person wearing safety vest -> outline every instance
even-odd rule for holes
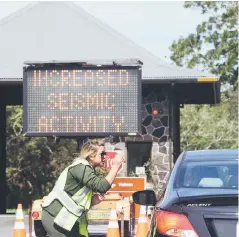
[[[53,189],[44,199],[42,206],[43,209],[42,214],[42,222],[43,226],[50,237],[66,236],[69,237],[77,237],[81,236],[88,237],[87,222],[87,213],[91,207],[98,204],[104,200],[104,195],[110,188],[118,172],[121,165],[124,161],[123,153],[119,151],[113,161],[112,168],[106,177],[100,177],[96,175],[95,168],[102,165],[105,160],[105,152],[103,140],[96,139],[90,140],[83,145],[80,153],[80,157],[75,159],[72,164],[65,168],[57,180]]]

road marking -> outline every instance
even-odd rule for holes
[[[7,218],[5,217],[13,218],[14,217],[15,219],[16,215],[0,215],[0,218]],[[28,218],[28,215],[24,215],[24,218]]]
[[[35,232],[32,232],[32,237],[36,237]],[[30,236],[28,232],[26,235],[26,237],[29,237]]]

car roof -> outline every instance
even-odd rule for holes
[[[234,160],[238,160],[238,150],[236,149],[217,149],[215,150],[200,150],[190,151],[186,151],[184,155],[183,161],[213,161],[218,160],[225,161]]]

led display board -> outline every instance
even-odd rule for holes
[[[59,65],[49,65],[31,65],[24,68],[24,79],[23,83],[24,103],[24,132],[26,136],[81,136],[100,135],[98,136],[140,134],[141,122],[140,116],[141,110],[141,66],[127,66],[111,65],[97,66],[93,65],[89,66],[76,65],[72,66],[67,64]]]

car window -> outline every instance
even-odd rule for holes
[[[238,165],[237,161],[225,161],[203,162],[196,162],[184,162],[179,171],[179,175],[177,179],[177,186],[180,187],[203,188],[227,188],[238,189]]]

